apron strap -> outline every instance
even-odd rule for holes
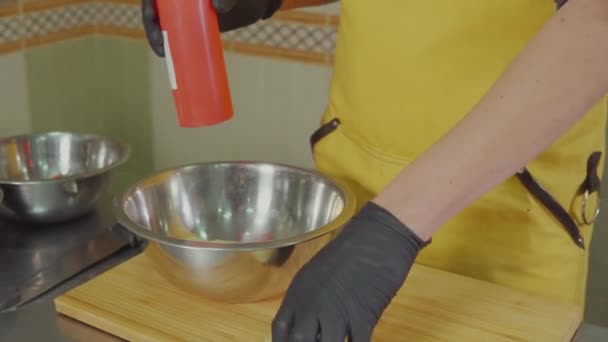
[[[576,245],[585,250],[584,238],[580,234],[577,224],[574,220],[552,195],[541,186],[534,178],[526,167],[516,174],[517,177],[533,196],[543,204],[564,227]]]
[[[585,250],[585,242],[580,232],[577,224],[570,214],[564,209],[554,197],[537,182],[527,168],[524,168],[515,175],[520,181],[537,200],[561,223],[576,245]],[[588,159],[586,176],[579,189],[578,193],[583,195],[582,210],[582,215],[584,223],[588,225],[593,224],[599,213],[599,199],[594,213],[594,217],[590,220],[586,215],[587,203],[591,194],[600,191],[601,181],[597,172],[601,159],[601,152],[593,152]]]
[[[575,244],[585,250],[585,241],[579,230],[576,222],[570,215],[550,193],[540,185],[526,167],[516,173],[516,176],[527,190],[560,222]],[[599,212],[599,205],[596,207],[595,216],[592,220],[588,220],[586,214],[586,208],[589,196],[593,193],[600,191],[601,181],[597,174],[597,170],[601,159],[601,152],[593,152],[589,158],[587,164],[587,173],[585,179],[581,185],[579,191],[583,196],[582,211],[583,221],[587,224],[591,224],[595,219]],[[322,125],[311,135],[310,140],[311,149],[313,149],[318,142],[337,129],[341,122],[337,117]]]
[[[602,153],[600,152],[594,152],[589,156],[587,163],[587,172],[586,177],[581,186],[581,190],[586,191],[590,193],[598,192],[600,191],[601,183],[600,177],[597,173],[601,159]]]
[[[342,122],[337,118],[335,118],[324,124],[313,133],[310,138],[310,143],[311,149],[322,139],[326,136],[333,132],[340,124]]]

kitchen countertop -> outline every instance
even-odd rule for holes
[[[0,314],[0,341],[46,341],[50,342],[95,341],[105,342],[121,340],[96,329],[55,313],[53,299],[59,295],[119,264],[138,254],[142,248],[136,248],[122,251],[99,263],[36,300],[12,312]],[[608,330],[591,325],[583,324],[575,340],[577,342],[608,341]]]
[[[90,341],[92,342],[121,341],[121,340],[104,332],[61,315],[56,314],[53,301],[56,297],[140,253],[143,246],[135,248],[123,250],[96,264],[38,298],[14,311],[4,313],[0,313],[0,341],[13,341],[24,342],[35,341],[58,342]]]

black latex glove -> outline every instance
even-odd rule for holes
[[[269,18],[279,9],[282,4],[282,0],[212,0],[213,6],[218,14],[219,28],[221,32],[225,32],[252,24],[260,20]],[[142,0],[142,11],[143,23],[147,39],[154,52],[160,57],[164,57],[163,39],[159,23],[156,4],[156,0]]]
[[[375,327],[384,311],[403,284],[420,249],[426,244],[390,213],[374,203],[370,202],[346,225],[341,233],[315,256],[297,273],[288,290],[272,325],[272,338],[273,342],[301,341],[343,342],[346,337],[355,342],[365,342],[370,341]]]

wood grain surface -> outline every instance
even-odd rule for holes
[[[279,304],[278,300],[249,304],[224,304],[203,299],[172,285],[159,275],[146,255],[142,254],[55,299],[55,305],[58,312],[117,336],[130,341],[270,341],[270,323]],[[582,312],[574,307],[556,303],[492,284],[437,270],[415,265],[406,283],[385,313],[375,332],[373,341],[532,341],[537,342],[570,341],[582,320]]]

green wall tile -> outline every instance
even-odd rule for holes
[[[91,38],[74,40],[33,48],[26,51],[27,74],[32,124],[33,131],[65,130],[80,132],[104,133],[104,122],[100,107],[101,102],[95,77],[95,41]]]
[[[5,136],[28,133],[31,129],[30,122],[30,116],[29,101],[27,96],[26,75],[26,67],[25,58],[22,52],[18,52],[7,54],[0,54],[0,136]]]
[[[150,103],[148,94],[149,84],[149,75],[147,59],[147,45],[142,41],[109,37],[96,37],[95,42],[95,50],[98,57],[96,65],[97,69],[96,82],[100,96],[101,104],[100,108],[103,113],[105,130],[113,136],[129,143],[132,148],[132,155],[127,167],[121,168],[121,176],[114,188],[118,189],[123,188],[139,178],[152,172],[154,166],[153,153],[152,119],[150,111]]]
[[[32,127],[34,131],[44,131],[57,130],[104,134],[129,143],[133,149],[130,161],[116,170],[111,193],[124,188],[142,176],[151,172],[154,165],[153,157],[152,122],[149,110],[147,50],[143,42],[129,39],[105,37],[88,37],[83,39],[73,40],[34,48],[27,51],[26,56]]]

